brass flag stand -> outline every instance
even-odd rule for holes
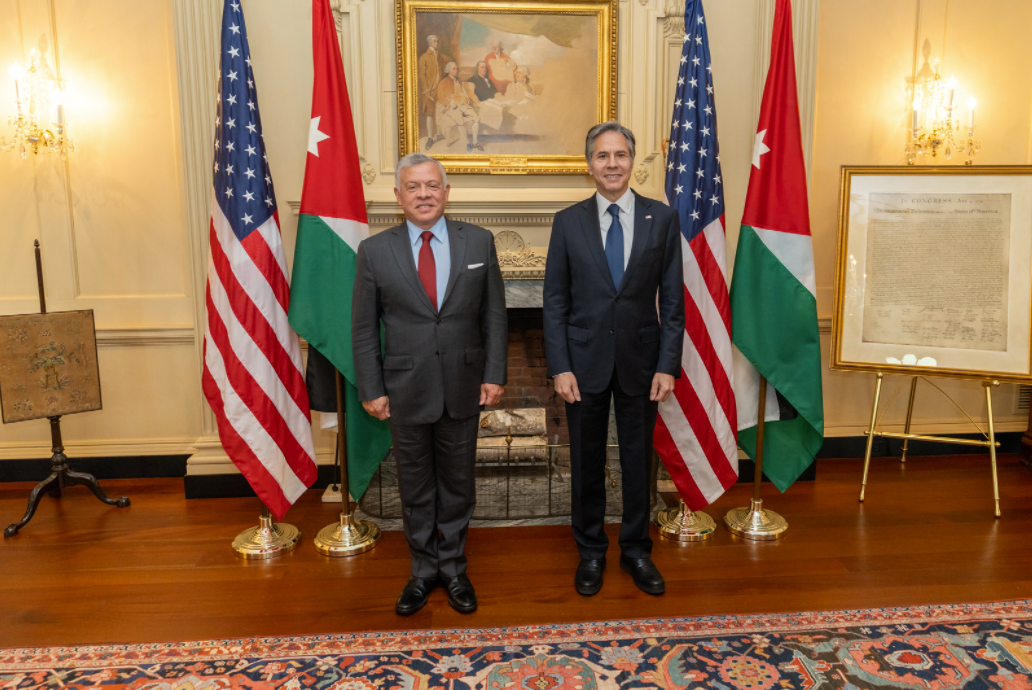
[[[249,560],[259,560],[275,558],[296,548],[302,537],[300,530],[292,525],[281,523],[276,523],[268,507],[263,504],[263,509],[258,526],[249,528],[240,533],[234,540],[232,545],[235,552],[238,557]]]
[[[910,433],[918,376],[912,378],[906,420],[903,433],[883,432],[877,430],[879,399],[884,376],[880,371],[876,376],[876,383],[869,429],[865,431],[867,439],[864,461],[864,466],[859,501],[864,502],[870,461],[875,437],[903,439],[903,446],[900,461],[905,463],[908,443],[910,439],[941,443],[984,447],[989,449],[995,507],[995,517],[1001,517],[996,460],[996,450],[1000,445],[995,436],[991,391],[1000,385],[999,380],[985,380],[981,383],[985,391],[988,426],[987,432],[981,432],[987,437],[983,440],[954,438],[915,434]],[[973,419],[969,418],[978,429]]]
[[[60,424],[61,415],[48,417],[51,429],[52,446],[51,471],[48,477],[35,486],[29,496],[27,509],[21,520],[6,527],[4,537],[14,537],[22,527],[30,521],[36,511],[44,492],[55,498],[60,498],[65,487],[80,485],[87,487],[103,503],[120,507],[130,506],[130,499],[125,496],[114,498],[108,497],[99,484],[96,478],[89,474],[70,470],[64,450]],[[40,245],[39,240],[34,240],[34,247],[40,309],[41,314],[47,314]]]
[[[679,497],[678,506],[663,510],[658,513],[656,519],[656,524],[661,537],[677,541],[694,542],[703,541],[712,537],[716,526],[714,520],[706,513],[689,509],[683,499]]]
[[[715,521],[706,513],[689,509],[682,497],[678,496],[678,506],[659,511],[655,520],[660,536],[667,539],[686,542],[694,542],[707,540],[713,536],[716,526]],[[658,454],[653,456],[658,460]]]
[[[314,540],[316,550],[323,555],[338,557],[353,556],[374,548],[380,539],[380,529],[375,523],[355,519],[350,500],[346,442],[346,419],[344,411],[343,378],[340,372],[336,370],[337,421],[338,419],[337,455],[340,466],[342,509],[339,520],[321,529]]]
[[[761,375],[760,380],[753,497],[748,508],[736,508],[729,511],[724,518],[725,525],[735,535],[752,540],[775,540],[781,538],[788,529],[787,520],[777,513],[763,508],[761,494],[767,380]]]

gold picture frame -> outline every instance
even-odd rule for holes
[[[587,174],[583,151],[584,135],[592,125],[616,118],[618,0],[516,1],[395,0],[398,95],[399,155],[420,151],[433,156],[451,173],[512,174]],[[450,63],[455,63],[457,74],[449,80],[444,73]],[[429,37],[436,36],[438,50],[430,51]]]
[[[831,338],[830,369],[1027,383],[1032,379],[1032,166],[843,166],[841,176],[835,300]]]

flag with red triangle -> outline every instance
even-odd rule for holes
[[[391,444],[387,424],[365,413],[357,396],[352,348],[351,323],[352,300],[358,245],[369,233],[356,138],[339,43],[328,0],[313,0],[313,42],[314,80],[307,157],[292,275],[289,320],[291,326],[340,371],[344,378],[349,490],[356,500],[360,498]]]
[[[776,0],[771,55],[754,145],[750,178],[730,291],[735,368],[734,375],[739,425],[738,443],[749,456],[755,459],[760,375],[768,380],[763,471],[780,490],[785,491],[812,462],[823,443],[824,425],[820,347],[817,318],[815,277],[795,73],[790,0]]]

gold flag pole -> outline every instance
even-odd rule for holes
[[[301,533],[299,529],[291,525],[283,523],[276,523],[268,507],[263,502],[263,509],[258,526],[249,528],[240,533],[233,541],[232,546],[238,557],[250,560],[275,558],[296,548],[301,539]]]
[[[749,508],[736,508],[729,511],[724,518],[725,525],[735,535],[752,540],[774,540],[782,537],[788,528],[787,521],[780,515],[772,511],[763,509],[761,496],[763,452],[767,382],[762,375],[760,381],[753,495]]]
[[[355,519],[350,500],[346,440],[346,418],[344,410],[343,379],[340,371],[335,371],[336,387],[338,431],[337,442],[337,455],[340,467],[341,481],[342,510],[338,521],[324,527],[317,535],[314,541],[316,550],[323,555],[338,557],[353,556],[374,548],[380,539],[380,529],[375,523]]]

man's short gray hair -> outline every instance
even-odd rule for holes
[[[428,35],[426,39],[427,40],[427,44],[428,46],[434,41],[439,40],[437,35]]]
[[[407,155],[400,159],[396,167],[395,176],[395,188],[400,189],[401,170],[427,163],[432,163],[436,165],[441,172],[442,182],[446,187],[448,183],[447,175],[442,165],[434,158],[425,154],[416,152]]]
[[[444,72],[446,75],[450,75],[450,74],[452,67],[456,67],[457,63],[453,61],[452,62],[448,62],[445,67]]]
[[[626,139],[631,159],[635,159],[635,138],[633,132],[615,120],[598,124],[592,127],[586,135],[585,152],[586,159],[589,165],[591,164],[596,139],[602,134],[610,132],[616,132],[622,134]]]

